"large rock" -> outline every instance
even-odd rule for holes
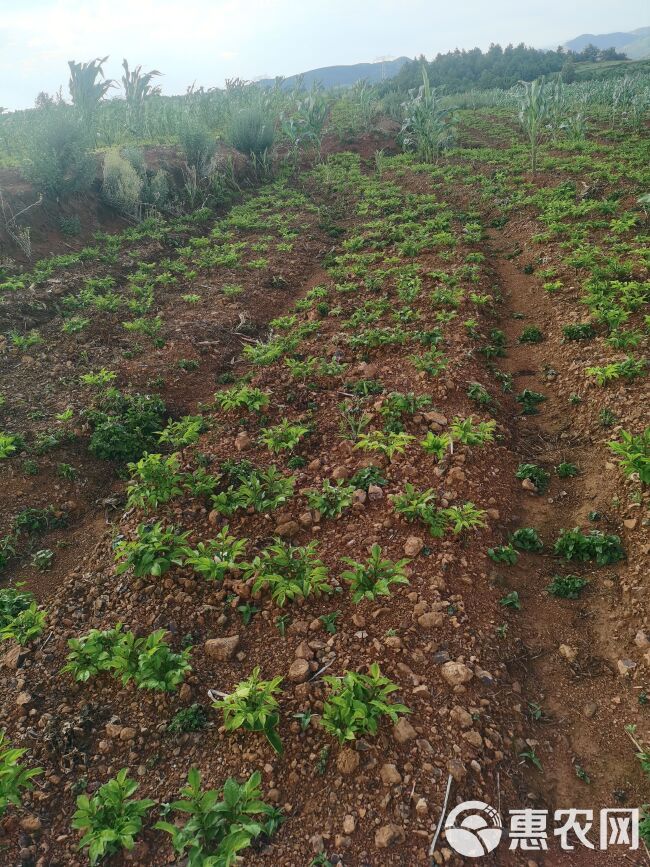
[[[405,717],[401,717],[397,723],[393,727],[393,736],[398,743],[405,743],[416,738],[417,737],[417,733],[409,721]]]
[[[343,775],[350,775],[356,772],[359,766],[360,760],[359,754],[355,750],[348,748],[344,748],[338,754],[336,762],[337,770]]]
[[[473,676],[473,672],[463,663],[454,661],[450,661],[443,664],[441,668],[441,673],[446,682],[453,687],[465,684],[471,680]]]
[[[302,683],[306,681],[310,672],[310,668],[308,660],[301,658],[297,658],[291,665],[288,672],[288,679],[294,683]]]
[[[387,848],[394,843],[404,839],[404,831],[402,827],[391,823],[380,827],[375,833],[375,846],[380,849]]]
[[[380,770],[380,776],[383,784],[386,786],[399,785],[402,781],[402,777],[395,764],[389,763],[385,763]]]
[[[239,635],[209,639],[205,643],[204,648],[206,655],[219,661],[227,661],[233,658],[239,645],[240,639]]]

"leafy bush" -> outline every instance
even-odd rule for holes
[[[139,394],[127,395],[114,389],[110,389],[100,400],[98,407],[88,411],[88,417],[94,429],[89,446],[91,452],[98,458],[123,462],[130,461],[137,461],[145,451],[151,451],[156,444],[156,434],[162,426],[165,412],[165,404],[159,397]]]
[[[127,508],[135,507],[146,511],[155,510],[159,505],[170,501],[173,497],[181,495],[183,491],[181,484],[184,475],[180,472],[179,456],[174,454],[166,458],[162,455],[157,453],[151,454],[146,453],[137,463],[128,463],[128,469],[132,477],[127,486],[128,497]]]
[[[636,473],[643,484],[650,484],[650,427],[647,427],[640,435],[634,435],[624,430],[620,430],[620,441],[612,441],[607,444],[612,452],[620,458],[620,463],[624,473],[628,477]]]
[[[588,585],[589,581],[581,577],[573,575],[555,575],[552,582],[548,585],[547,589],[550,595],[558,598],[577,599],[580,595],[583,589]]]
[[[400,688],[382,674],[376,662],[370,666],[368,675],[348,671],[342,677],[328,676],[323,678],[330,690],[324,705],[321,723],[324,730],[336,737],[341,745],[347,741],[354,741],[358,736],[376,735],[381,717],[388,716],[394,724],[400,715],[411,712],[404,704],[391,702],[389,696]]]
[[[171,733],[184,733],[202,730],[208,724],[208,718],[206,710],[203,705],[195,703],[186,708],[181,708],[174,716],[167,727],[167,731]]]
[[[118,772],[117,776],[101,786],[93,796],[79,795],[76,802],[77,808],[72,819],[72,828],[85,831],[78,848],[88,848],[88,857],[91,865],[95,865],[104,857],[124,849],[129,850],[134,848],[135,838],[141,830],[143,818],[156,803],[150,799],[135,800],[130,797],[140,786],[128,778],[126,768]]]
[[[130,215],[135,213],[141,200],[143,181],[131,163],[121,155],[117,149],[107,151],[104,157],[103,171],[102,194],[107,203],[119,211]]]
[[[20,806],[21,802],[21,792],[33,789],[32,779],[42,773],[42,768],[25,769],[19,760],[27,753],[27,749],[20,749],[12,748],[4,731],[0,731],[0,818],[4,815],[9,805]]]
[[[236,568],[240,565],[238,562],[244,554],[247,543],[247,539],[237,539],[228,533],[229,528],[226,524],[215,538],[206,542],[199,542],[195,549],[186,550],[184,565],[192,568],[194,572],[209,580],[222,580],[227,572]]]
[[[256,667],[248,678],[237,685],[234,692],[213,703],[214,709],[222,709],[224,716],[224,726],[227,731],[234,731],[240,728],[250,731],[264,733],[275,752],[281,754],[283,750],[277,730],[279,721],[278,702],[276,696],[280,689],[283,677],[276,677],[269,681],[260,680],[260,668]]]
[[[278,471],[277,466],[273,465],[264,470],[252,469],[243,474],[238,475],[241,481],[238,487],[230,485],[227,490],[212,496],[213,508],[222,514],[229,516],[239,509],[247,509],[251,507],[256,511],[261,513],[271,511],[285,502],[292,496],[295,483],[295,477],[285,477]]]
[[[270,451],[276,454],[284,450],[293,451],[302,439],[309,431],[309,427],[298,424],[291,424],[287,419],[283,419],[280,424],[270,427],[262,429],[260,433],[260,442],[267,446]]]
[[[344,563],[352,568],[341,573],[341,578],[349,584],[352,592],[352,599],[355,604],[364,599],[374,600],[379,596],[390,596],[390,586],[394,584],[409,584],[404,568],[410,561],[407,557],[395,562],[382,558],[382,548],[376,544],[372,546],[370,557],[365,564],[346,557],[342,558]]]
[[[132,631],[122,631],[122,624],[118,623],[114,628],[103,631],[93,629],[85,637],[68,640],[69,653],[63,671],[70,672],[77,681],[85,682],[99,673],[110,672],[112,676],[121,680],[124,685],[133,680],[138,688],[162,691],[174,691],[183,681],[186,673],[192,669],[189,663],[190,648],[186,648],[180,653],[174,653],[164,639],[165,630],[161,629],[138,639]]]
[[[358,437],[354,447],[366,451],[378,451],[390,460],[397,454],[402,454],[406,451],[406,447],[416,438],[404,432],[398,432],[372,431],[368,433],[361,433]]]
[[[137,540],[120,540],[115,547],[115,557],[118,562],[116,570],[118,575],[133,567],[135,577],[141,577],[148,576],[159,577],[163,575],[174,565],[182,565],[186,550],[185,542],[189,533],[177,534],[173,527],[164,529],[160,521],[153,525],[140,524],[137,529]]]
[[[511,537],[511,541],[515,548],[525,551],[529,551],[537,553],[543,550],[543,542],[538,533],[534,528],[520,528],[513,533]]]
[[[230,411],[244,407],[250,411],[259,411],[269,405],[269,396],[260,389],[244,385],[240,386],[236,386],[216,394],[215,398],[223,410]]]
[[[317,558],[316,551],[318,543],[314,541],[303,547],[294,546],[281,540],[277,540],[249,563],[242,566],[247,578],[254,575],[253,593],[266,586],[270,588],[272,599],[278,606],[283,607],[287,601],[293,601],[296,597],[306,598],[313,594],[332,593],[334,589],[328,584],[326,566]]]
[[[322,517],[337,517],[352,504],[355,487],[339,478],[333,485],[327,478],[322,483],[321,491],[313,490],[307,492],[307,500],[310,508],[318,511]]]
[[[251,106],[245,107],[234,113],[228,126],[227,133],[228,140],[237,150],[247,155],[253,154],[258,157],[272,148],[275,137],[274,125],[271,117],[262,107]]]
[[[522,480],[527,479],[533,483],[540,493],[544,492],[548,486],[550,478],[550,474],[541,467],[535,464],[527,463],[521,463],[516,472],[516,478]]]
[[[155,828],[170,833],[174,850],[181,859],[186,857],[188,867],[226,867],[237,862],[239,853],[251,846],[254,840],[263,835],[271,836],[279,825],[280,815],[276,809],[263,802],[260,788],[261,776],[258,771],[252,774],[246,782],[240,785],[231,777],[227,780],[221,793],[216,790],[201,791],[201,775],[197,768],[192,768],[188,775],[188,784],[181,791],[181,800],[170,804],[169,809],[188,815],[188,820],[181,828],[164,820],[157,822]]]
[[[488,549],[488,555],[495,563],[505,563],[509,565],[514,565],[518,559],[518,553],[512,544],[497,546]]]
[[[606,565],[618,562],[625,558],[625,553],[618,535],[608,535],[596,530],[591,530],[588,534],[584,534],[578,527],[571,530],[562,530],[554,546],[554,553],[563,557],[568,561],[575,560],[586,562],[593,559],[600,565]]]
[[[86,192],[92,185],[95,174],[95,165],[93,157],[88,151],[88,136],[81,124],[60,111],[45,113],[40,127],[35,131],[29,154],[29,160],[24,169],[25,175],[38,191],[55,200],[74,194]]]

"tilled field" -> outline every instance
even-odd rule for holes
[[[601,181],[567,154],[550,152],[540,175],[527,176],[522,148],[480,149],[481,127],[464,129],[465,147],[433,167],[400,156],[372,162],[341,153],[289,182],[270,185],[214,225],[171,227],[158,238],[125,239],[107,267],[74,264],[62,279],[62,300],[38,326],[41,342],[25,347],[6,341],[3,385],[13,433],[25,433],[24,452],[4,460],[3,514],[11,535],[19,507],[52,508],[42,536],[20,529],[6,575],[27,580],[48,615],[42,633],[23,647],[9,644],[1,673],[6,734],[42,770],[30,795],[1,822],[7,864],[87,864],[71,822],[79,795],[92,796],[124,767],[139,785],[136,797],[154,800],[131,852],[115,854],[110,863],[174,864],[171,837],[153,824],[181,820],[170,808],[196,766],[207,790],[261,772],[261,797],[271,808],[269,824],[242,853],[246,864],[425,864],[451,779],[450,804],[479,799],[503,808],[640,806],[649,799],[626,725],[641,745],[647,740],[648,592],[642,581],[648,550],[645,490],[634,475],[626,481],[607,443],[625,430],[641,434],[645,412],[643,212],[631,206],[643,168],[641,150],[603,145],[591,154]],[[96,466],[99,420],[114,387],[163,397],[162,442],[144,431],[145,458],[130,455],[129,488]],[[258,671],[271,700],[266,729],[213,707]],[[485,863],[621,864],[618,852],[557,852],[543,855],[503,844]],[[44,452],[38,476],[21,472],[54,415],[73,412],[57,424],[68,434]],[[336,705],[343,686],[372,682],[376,704]],[[59,541],[50,569],[27,568],[30,555]],[[631,357],[639,362],[608,378],[585,370]],[[432,856],[436,863],[461,863],[442,835]],[[626,313],[617,328],[603,321],[604,300]],[[93,629],[105,631],[99,648],[72,644]],[[135,315],[137,346],[123,336],[127,308]],[[77,477],[55,481],[62,460],[76,463]],[[89,319],[75,335],[60,331],[70,318]],[[600,215],[576,237],[573,224],[594,211]],[[397,689],[382,698],[377,668]],[[614,183],[620,188],[612,212],[580,203],[612,203]],[[587,541],[555,544],[575,527]],[[113,628],[119,623],[132,632],[130,650]],[[143,311],[128,304],[151,298]],[[580,199],[582,176],[591,196]],[[608,275],[606,256],[618,257]]]

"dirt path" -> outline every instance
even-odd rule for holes
[[[576,408],[568,404],[556,384],[569,374],[561,341],[562,304],[542,290],[538,278],[523,272],[518,256],[526,240],[505,230],[489,230],[486,248],[503,296],[501,328],[507,334],[507,356],[499,360],[498,368],[512,376],[514,395],[526,388],[546,395],[537,415],[520,415],[513,400],[514,447],[521,462],[537,464],[551,474],[548,488],[542,493],[521,489],[517,527],[535,527],[546,545],[542,554],[521,553],[515,566],[498,566],[505,593],[517,590],[522,608],[509,618],[528,651],[522,662],[522,686],[531,722],[535,752],[544,771],[526,771],[532,806],[592,808],[594,813],[603,807],[643,804],[643,781],[624,727],[633,722],[642,731],[645,724],[639,698],[642,686],[619,674],[616,657],[621,644],[613,639],[619,630],[622,575],[626,567],[564,563],[552,555],[552,546],[562,528],[594,527],[608,533],[621,532],[609,509],[612,486],[603,471],[602,446],[575,424]],[[552,598],[546,589],[555,574],[578,574],[590,582],[578,600]],[[548,864],[621,864],[621,854],[583,851],[554,862],[549,853]],[[536,345],[517,342],[525,327],[535,325],[544,333],[544,340]],[[554,469],[563,461],[577,465],[579,475],[560,479]],[[638,860],[625,863],[648,863],[641,854]]]

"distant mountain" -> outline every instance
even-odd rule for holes
[[[394,77],[409,58],[405,57],[400,57],[393,60],[324,67],[311,70],[284,78],[283,87],[290,88],[294,86],[297,81],[301,76],[305,87],[309,88],[314,83],[320,83],[323,87],[328,88],[352,86],[359,81],[364,80],[370,83],[376,83],[386,79]],[[260,79],[262,85],[273,86],[275,79]]]
[[[589,43],[600,49],[613,47],[618,51],[624,52],[631,59],[639,60],[650,57],[650,27],[644,27],[628,32],[615,32],[604,34],[584,34],[566,42],[564,47],[580,53]]]

